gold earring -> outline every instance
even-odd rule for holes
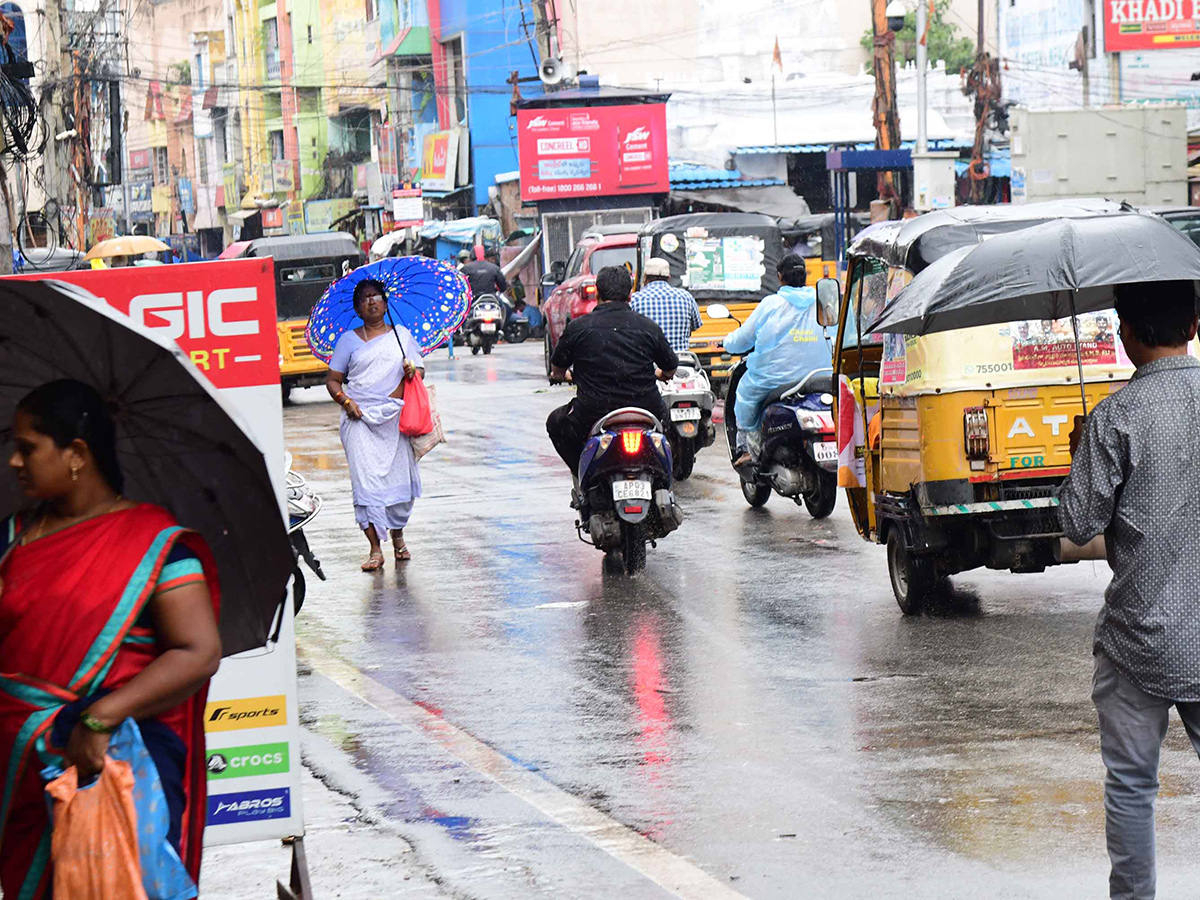
[[[71,467],[70,471],[70,475],[72,482],[78,482],[78,469],[75,467]]]

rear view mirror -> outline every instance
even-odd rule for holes
[[[551,263],[550,276],[554,284],[560,284],[565,280],[566,268],[566,263],[562,260]]]
[[[731,318],[731,311],[723,304],[718,303],[708,304],[705,311],[708,317],[715,320]]]
[[[821,278],[816,285],[817,304],[816,315],[818,324],[825,326],[836,326],[838,322],[840,299],[840,285],[836,278]]]

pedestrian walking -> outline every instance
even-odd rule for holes
[[[384,565],[382,543],[391,532],[394,556],[398,562],[412,559],[403,537],[416,499],[422,495],[419,467],[409,438],[400,433],[398,425],[406,382],[423,376],[422,348],[407,329],[389,322],[386,287],[379,281],[364,280],[355,285],[353,294],[354,310],[365,324],[340,335],[334,348],[326,384],[330,396],[342,406],[340,434],[350,470],[355,518],[370,544],[370,554],[362,571],[376,571]]]
[[[630,305],[634,311],[651,319],[660,326],[675,353],[688,351],[690,347],[690,335],[702,326],[702,322],[697,302],[687,290],[669,284],[670,266],[666,259],[655,257],[646,261],[644,274],[645,286],[631,296]]]
[[[1192,281],[1121,285],[1116,291],[1121,341],[1137,370],[1126,387],[1099,402],[1084,423],[1078,422],[1071,435],[1072,467],[1059,495],[1061,523],[1066,537],[1080,545],[1103,533],[1113,574],[1094,633],[1093,699],[1098,714],[1102,757],[1107,771],[1104,794],[1107,845],[1111,863],[1110,896],[1116,900],[1153,900],[1156,887],[1154,814],[1160,753],[1172,705],[1177,709],[1194,748],[1200,753],[1200,523],[1200,363],[1187,352],[1197,332],[1196,298]]]
[[[206,809],[203,717],[208,683],[223,655],[216,617],[219,590],[209,549],[200,536],[182,529],[165,509],[124,499],[114,424],[99,393],[79,381],[61,380],[36,388],[17,405],[12,427],[13,453],[8,462],[33,509],[0,524],[0,770],[6,773],[0,805],[0,891],[6,897],[40,900],[51,892],[50,825],[41,770],[49,753],[65,753],[66,764],[75,767],[81,784],[103,769],[111,735],[128,719],[136,722],[158,775],[169,814],[168,841],[198,882]],[[150,783],[138,783],[134,790],[152,791]]]

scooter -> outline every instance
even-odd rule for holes
[[[697,356],[687,351],[677,354],[680,364],[670,382],[659,382],[659,390],[669,411],[668,439],[671,446],[675,478],[680,480],[689,478],[693,470],[696,453],[701,449],[711,446],[716,440],[716,428],[711,418],[715,400],[709,380]]]
[[[580,539],[604,551],[614,560],[619,554],[625,574],[633,575],[646,565],[646,546],[676,530],[683,521],[682,511],[675,502],[672,486],[672,459],[670,445],[657,418],[646,410],[627,406],[611,412],[596,423],[580,457],[577,485],[573,492],[572,506],[581,514],[575,525]]]
[[[464,327],[465,340],[473,355],[478,355],[481,350],[485,355],[489,355],[499,338],[504,321],[504,309],[495,294],[482,294],[474,300]]]
[[[292,456],[289,451],[285,454],[288,521],[288,532],[292,545],[295,562],[293,577],[293,590],[294,610],[297,615],[303,606],[306,594],[306,580],[299,563],[302,559],[310,570],[322,581],[327,579],[320,562],[311,549],[303,529],[314,520],[324,506],[321,499],[307,484],[305,479],[291,468]]]
[[[811,373],[798,384],[773,391],[766,399],[760,426],[763,445],[756,464],[737,468],[744,497],[751,506],[760,507],[768,501],[773,491],[798,503],[803,503],[814,518],[825,518],[831,514],[836,504],[838,457],[835,428],[832,412],[833,369],[821,369]],[[731,463],[740,455],[737,446],[737,425],[732,403],[728,403],[725,418]],[[744,358],[734,369],[730,379],[729,398],[736,397],[737,384],[746,370]]]

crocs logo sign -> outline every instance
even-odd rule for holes
[[[261,328],[257,317],[238,318],[234,305],[257,302],[257,290],[252,288],[227,288],[211,291],[206,298],[203,291],[172,292],[140,294],[132,298],[129,305],[129,315],[135,322],[171,340],[178,340],[186,335],[189,339],[202,339],[210,335],[217,337],[233,337],[257,334]]]
[[[289,746],[285,741],[277,743],[229,747],[209,751],[207,759],[208,780],[217,780],[264,775],[283,774],[289,772]]]

